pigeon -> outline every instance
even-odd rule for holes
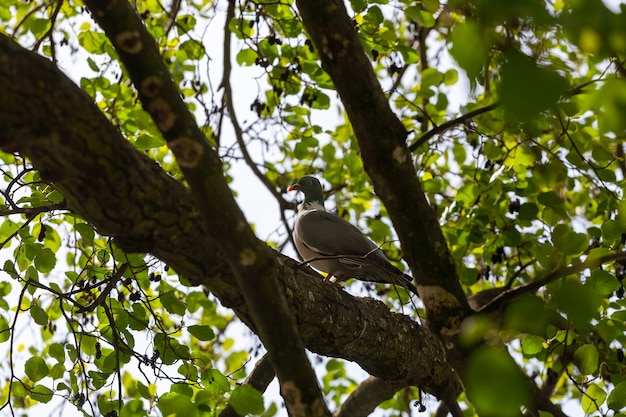
[[[288,191],[300,191],[304,193],[304,201],[299,208],[294,228],[293,235],[296,248],[302,259],[316,269],[327,273],[324,282],[331,282],[331,278],[335,278],[336,283],[352,278],[370,282],[397,284],[418,295],[417,289],[412,283],[413,278],[392,265],[382,250],[356,227],[342,218],[325,210],[323,192],[321,184],[317,178],[310,176],[304,176],[296,183],[289,187]]]

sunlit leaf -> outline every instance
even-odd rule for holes
[[[47,403],[51,400],[53,395],[53,391],[49,388],[45,386],[41,385],[35,385],[32,389],[30,394],[33,399],[41,403]]]
[[[47,324],[49,319],[48,314],[39,306],[35,304],[34,304],[30,307],[29,311],[35,322],[36,323],[42,326]]]
[[[188,327],[188,331],[194,336],[198,339],[203,341],[212,340],[215,336],[215,334],[210,326],[202,325],[193,325]]]
[[[25,374],[34,382],[36,382],[49,375],[49,368],[43,358],[39,356],[34,356],[25,361]]]
[[[582,407],[585,413],[590,413],[599,410],[603,404],[607,396],[606,391],[598,386],[598,385],[592,382],[587,388],[583,396],[581,401]]]

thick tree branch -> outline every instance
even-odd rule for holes
[[[297,0],[297,5],[306,28],[316,47],[324,69],[329,73],[345,107],[359,144],[365,169],[371,178],[376,192],[385,204],[400,240],[404,256],[416,279],[422,300],[425,304],[429,326],[443,337],[452,337],[458,332],[462,319],[471,312],[456,273],[455,264],[450,254],[435,212],[428,202],[417,177],[411,156],[406,145],[407,132],[390,107],[368,59],[342,0]]]
[[[30,160],[44,178],[53,182],[56,189],[65,196],[68,208],[95,226],[99,233],[113,237],[116,243],[129,251],[149,252],[168,264],[186,281],[194,285],[204,285],[255,331],[251,312],[242,297],[227,262],[218,250],[218,244],[198,228],[201,221],[189,190],[162,170],[157,164],[127,142],[98,109],[92,100],[47,60],[18,46],[8,38],[0,35],[0,143],[5,152],[16,152]],[[307,348],[318,354],[354,361],[372,375],[389,380],[404,380],[438,397],[459,390],[457,376],[447,362],[439,341],[409,317],[391,312],[378,300],[354,298],[337,287],[327,285],[308,268],[299,268],[297,262],[274,252],[277,261],[278,277]]]
[[[268,247],[257,239],[236,202],[224,178],[221,161],[182,100],[179,92],[162,60],[154,38],[149,34],[139,16],[126,0],[104,2],[97,0],[85,0],[92,15],[111,41],[137,90],[144,109],[148,111],[172,151],[190,187],[205,230],[214,239],[220,242],[219,248],[233,272],[244,299],[252,314],[252,320],[262,341],[267,348],[280,382],[281,392],[290,415],[315,416],[331,415],[326,406],[315,374],[309,361],[292,315],[276,279],[276,261]]]

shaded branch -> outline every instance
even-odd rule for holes
[[[621,252],[586,260],[576,265],[556,268],[545,275],[529,283],[504,291],[495,297],[478,309],[479,313],[493,312],[503,305],[523,294],[535,292],[540,288],[552,282],[570,275],[577,274],[587,269],[592,269],[609,262],[624,260],[626,259],[626,252]]]
[[[172,151],[192,192],[204,230],[219,244],[218,248],[232,270],[244,300],[252,314],[252,321],[274,364],[281,386],[281,392],[289,413],[305,416],[318,416],[331,415],[328,411],[314,371],[307,357],[293,317],[276,278],[276,259],[266,245],[258,240],[236,202],[223,174],[222,163],[218,155],[196,123],[162,60],[154,38],[150,35],[132,6],[126,0],[104,3],[98,0],[86,0],[85,4],[112,43],[138,92],[139,100],[150,115]]]
[[[410,152],[414,152],[431,138],[436,135],[440,134],[447,130],[460,124],[462,124],[481,114],[488,112],[497,108],[502,104],[496,102],[484,107],[478,108],[456,118],[443,123],[433,128],[422,135],[411,144],[408,148]]]
[[[334,417],[365,417],[370,415],[380,403],[392,398],[397,391],[407,386],[406,382],[400,381],[386,381],[376,377],[369,377],[360,383],[357,388],[353,391],[341,405],[334,414]]]

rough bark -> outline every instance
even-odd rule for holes
[[[86,0],[85,4],[113,45],[138,92],[139,99],[164,137],[188,183],[204,229],[213,240],[221,242],[218,248],[232,271],[257,333],[267,349],[279,380],[282,395],[290,415],[319,417],[331,415],[327,408],[314,371],[308,359],[294,319],[276,278],[276,259],[267,246],[258,240],[234,199],[224,177],[220,158],[200,129],[187,107],[162,60],[154,38],[149,34],[137,12],[127,0]]]
[[[198,226],[201,222],[190,191],[130,145],[100,112],[91,99],[47,60],[21,48],[8,38],[0,35],[0,138],[0,147],[6,152],[15,152],[28,159],[67,199],[68,207],[94,225],[100,233],[113,237],[120,246],[130,251],[149,252],[163,260],[192,284],[205,286],[255,331],[254,322],[229,266],[218,250],[219,242],[213,241]],[[308,268],[300,268],[295,261],[272,251],[276,260],[278,281],[290,306],[307,349],[322,355],[342,358],[356,362],[372,376],[418,386],[438,397],[444,397],[458,389],[457,376],[446,360],[439,340],[409,317],[391,312],[380,301],[353,297],[336,287],[327,285]]]

